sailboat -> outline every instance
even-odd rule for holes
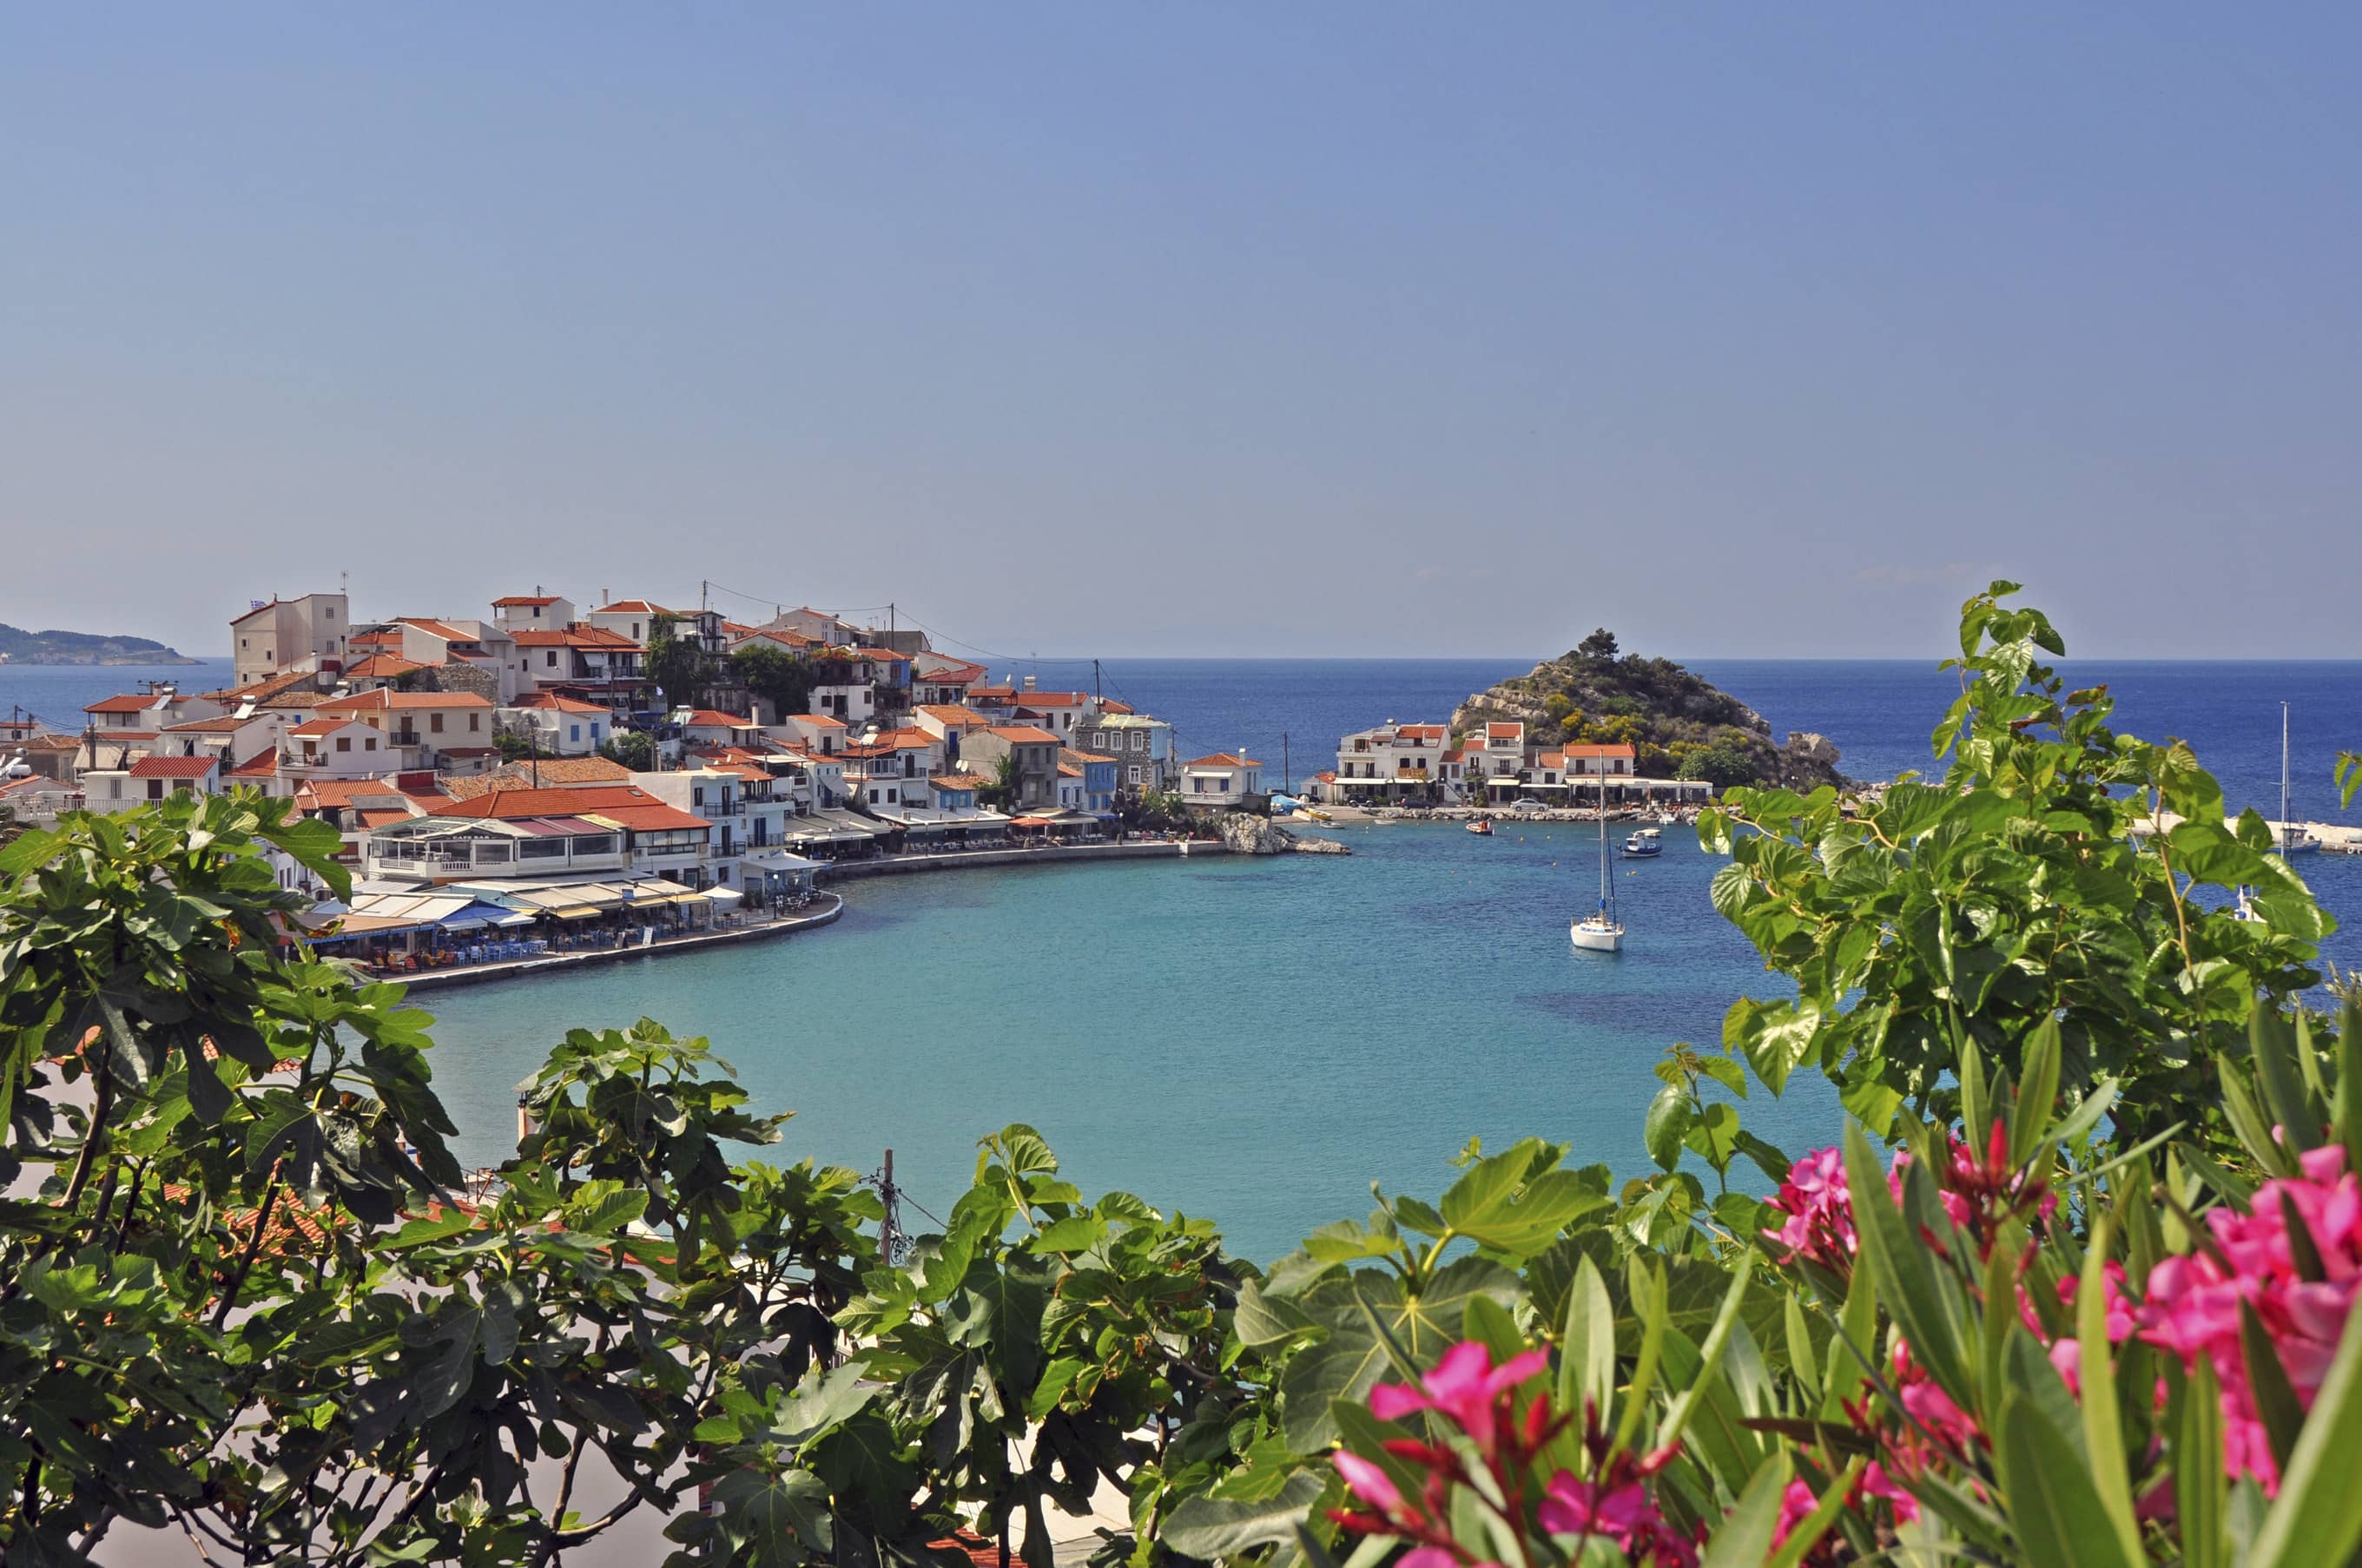
[[[2316,851],[2320,848],[2320,841],[2300,831],[2290,820],[2290,703],[2283,701],[2281,807],[2276,833],[2276,850],[2284,857],[2294,854]]]
[[[1599,907],[1594,915],[1571,923],[1571,941],[1578,950],[1618,953],[1625,928],[1617,918],[1609,867],[1605,804],[1606,783],[1603,778],[1600,786],[1598,856],[1600,883]]]

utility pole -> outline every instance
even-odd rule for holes
[[[889,1266],[900,1262],[900,1229],[899,1223],[899,1191],[894,1181],[894,1154],[890,1147],[884,1152],[883,1167],[878,1183],[883,1207],[880,1235],[880,1254]]]
[[[1096,657],[1092,660],[1094,671],[1094,701],[1102,701],[1100,660]]]

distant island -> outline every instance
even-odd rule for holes
[[[182,656],[174,649],[160,642],[132,636],[98,635],[53,630],[32,632],[0,623],[0,663],[92,666],[137,665],[195,665],[202,661]]]
[[[1630,744],[1636,748],[1639,773],[1647,776],[1706,779],[1716,786],[1774,784],[1800,790],[1847,783],[1838,768],[1838,750],[1825,735],[1792,732],[1783,744],[1774,741],[1770,723],[1751,708],[1671,660],[1622,654],[1615,635],[1603,627],[1565,655],[1473,695],[1451,714],[1449,726],[1455,739],[1493,721],[1520,721],[1531,738],[1573,744]]]

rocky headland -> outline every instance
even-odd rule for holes
[[[1572,744],[1632,744],[1642,776],[1705,778],[1717,786],[1774,784],[1801,790],[1849,782],[1838,770],[1839,750],[1826,735],[1794,731],[1779,742],[1762,715],[1672,660],[1622,654],[1613,635],[1602,629],[1564,656],[1537,664],[1530,672],[1473,694],[1451,712],[1449,726],[1455,739],[1495,721],[1520,721],[1531,740]]]

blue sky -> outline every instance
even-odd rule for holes
[[[532,585],[693,600],[700,583],[827,608],[884,603],[995,652],[1123,655],[1553,654],[1603,623],[1635,648],[1700,657],[1937,653],[1961,597],[1995,573],[2021,578],[2088,655],[2353,656],[2361,542],[2362,15],[2349,7],[2111,6],[232,6],[228,7],[19,7],[0,31],[0,621],[151,634],[212,654],[247,599],[351,580],[358,614],[465,613]]]

